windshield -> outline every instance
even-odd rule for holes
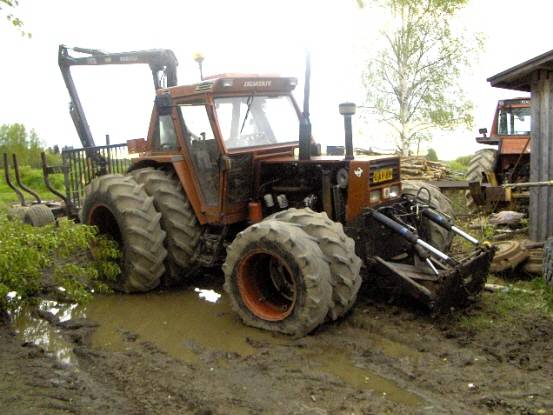
[[[530,107],[524,108],[504,108],[500,110],[498,120],[498,135],[529,135],[531,130],[531,124]]]
[[[215,107],[219,124],[225,145],[228,149],[293,142],[298,140],[298,117],[290,96],[275,96],[249,95],[251,96],[215,98]]]

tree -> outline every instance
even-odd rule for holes
[[[464,69],[469,67],[481,46],[479,34],[472,37],[454,34],[450,26],[451,19],[469,0],[371,0],[372,5],[388,7],[392,18],[390,26],[382,31],[384,46],[376,53],[376,57],[370,61],[364,74],[364,82],[367,94],[367,106],[374,109],[380,120],[390,126],[396,138],[396,143],[401,154],[408,155],[415,144],[418,150],[421,141],[430,139],[432,130],[437,128],[449,130],[461,126],[471,127],[473,120],[472,112],[473,106],[464,96],[459,83],[459,78]],[[358,4],[363,7],[367,1],[357,0]]]
[[[30,133],[27,132],[25,126],[22,124],[15,123],[10,125],[0,125],[0,153],[7,153],[11,158],[11,154],[16,154],[20,165],[28,165],[37,168],[41,166],[40,154],[42,150],[42,143],[35,131],[31,129]],[[1,162],[3,167],[3,159]]]
[[[430,161],[439,161],[436,151],[433,148],[429,148],[427,152],[426,159]]]
[[[13,14],[13,10],[19,5],[19,0],[0,0],[0,16],[4,15],[4,18],[9,22],[21,33],[21,35],[31,38],[31,33],[27,32],[23,30],[23,21],[18,17]]]

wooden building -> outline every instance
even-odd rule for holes
[[[487,79],[493,87],[531,92],[531,117],[532,121],[531,138],[530,182],[540,181],[553,180],[553,50],[515,66]],[[529,237],[535,241],[541,241],[553,235],[553,187],[535,187],[530,189],[529,226]]]

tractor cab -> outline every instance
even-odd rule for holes
[[[476,141],[481,144],[499,145],[499,150],[501,154],[520,154],[524,152],[528,153],[530,150],[526,144],[530,136],[531,126],[530,98],[515,98],[513,99],[500,100],[497,105],[491,130],[490,136],[487,136],[487,129],[485,128],[479,130],[482,136],[476,137]]]
[[[172,163],[183,184],[200,223],[233,223],[247,219],[247,205],[251,198],[254,178],[253,164],[255,160],[284,155],[291,158],[298,143],[299,110],[291,93],[297,83],[297,79],[272,76],[226,74],[208,78],[199,83],[158,90],[146,141],[130,140],[128,149],[141,154],[135,161],[134,168],[140,168],[146,165]]]

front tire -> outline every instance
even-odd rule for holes
[[[108,234],[118,243],[122,253],[121,265],[122,271],[118,279],[112,284],[114,289],[128,293],[149,291],[159,285],[160,279],[165,271],[164,262],[167,252],[164,247],[165,232],[161,229],[160,222],[161,214],[156,211],[154,207],[153,198],[147,195],[143,187],[128,176],[110,174],[96,178],[86,187],[86,194],[80,214],[81,223],[97,227],[101,234]]]
[[[308,235],[315,238],[325,258],[329,262],[330,272],[330,280],[333,287],[332,302],[328,315],[331,320],[335,320],[347,313],[355,303],[362,281],[360,274],[362,262],[355,252],[355,245],[354,240],[345,234],[341,223],[330,220],[325,212],[316,212],[308,208],[302,209],[291,208],[271,215],[266,220],[273,219],[298,225]]]
[[[239,233],[227,250],[227,258],[223,266],[225,277],[225,289],[229,295],[233,307],[246,325],[299,337],[308,334],[324,321],[331,303],[332,289],[330,282],[330,270],[316,241],[296,226],[271,219],[254,225]]]
[[[482,182],[482,173],[493,170],[494,163],[497,157],[497,150],[486,148],[476,152],[470,161],[466,177],[468,182]],[[475,202],[469,190],[465,191],[465,201],[467,210],[473,213],[478,211],[478,207]]]

